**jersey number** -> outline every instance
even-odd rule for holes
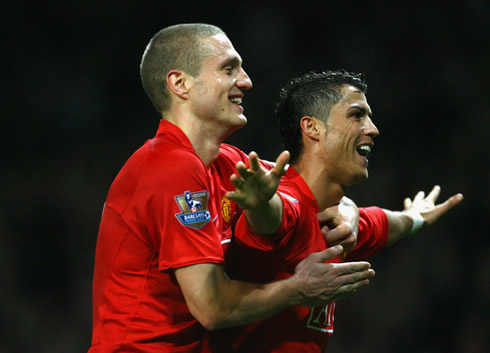
[[[331,334],[333,333],[334,313],[335,306],[335,302],[334,302],[322,307],[312,307],[310,310],[310,314],[307,323],[307,328]]]

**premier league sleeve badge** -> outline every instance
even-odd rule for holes
[[[208,208],[208,203],[209,195],[208,191],[201,191],[192,193],[189,191],[185,191],[184,195],[179,195],[174,197],[179,207],[182,212],[175,215],[182,225],[193,228],[200,229],[210,221],[211,217]]]

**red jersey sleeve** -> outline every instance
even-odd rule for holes
[[[135,180],[126,186],[119,187],[119,201],[114,198],[108,205],[120,213],[130,232],[148,245],[147,249],[154,249],[158,252],[159,270],[181,267],[197,263],[211,262],[220,263],[224,262],[219,236],[213,224],[213,219],[216,213],[210,198],[213,194],[212,185],[208,171],[198,156],[188,150],[176,149],[163,153],[157,144],[148,143],[142,151],[143,156],[124,169],[135,176],[119,176],[124,180]]]
[[[346,256],[345,261],[354,261],[363,260],[373,255],[383,249],[387,242],[389,226],[388,220],[383,210],[378,207],[369,207],[365,208],[359,208],[360,217],[359,220],[359,227],[357,244],[354,250]]]
[[[296,232],[297,222],[301,215],[301,205],[299,201],[291,196],[280,191],[280,187],[278,190],[278,194],[281,198],[283,203],[283,213],[281,223],[276,233],[269,238],[265,238],[254,231],[248,224],[245,217],[245,213],[242,213],[235,227],[235,239],[239,244],[244,245],[264,251],[271,251],[281,247],[288,243],[291,237]]]
[[[190,161],[182,158],[170,167],[174,170],[166,172],[166,176],[156,182],[162,183],[153,204],[158,228],[158,236],[154,239],[160,251],[160,270],[185,266],[196,263],[211,262],[224,263],[223,256],[219,235],[213,223],[216,213],[211,198],[214,193],[209,177],[200,160]]]

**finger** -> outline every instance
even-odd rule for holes
[[[338,244],[345,238],[346,234],[345,235],[342,229],[335,228],[331,230],[327,230],[326,232],[322,232],[326,241],[328,246],[330,247]]]
[[[232,191],[229,191],[225,193],[224,197],[228,198],[229,199],[233,199],[234,193],[236,192]]]
[[[425,193],[423,191],[419,191],[416,195],[413,202],[419,201],[423,200]]]
[[[405,198],[404,203],[404,209],[406,210],[410,208],[412,204],[412,202],[410,198]]]
[[[440,186],[436,185],[435,185],[429,194],[426,198],[434,203],[437,199],[439,195],[441,190]]]
[[[327,225],[325,225],[321,227],[321,231],[324,237],[325,237],[330,230],[329,226]]]
[[[339,213],[338,206],[332,206],[318,213],[317,212],[317,217],[320,224],[324,224],[328,222],[332,222],[332,220],[339,216]]]
[[[368,262],[364,261],[361,261],[357,262],[349,262],[339,263],[333,264],[335,268],[336,271],[341,275],[346,275],[353,274],[357,272],[361,272],[366,271],[371,268],[371,264]]]
[[[241,177],[245,179],[249,178],[252,175],[248,170],[246,166],[243,162],[242,163],[241,161],[236,164],[236,170]]]
[[[240,201],[239,193],[238,193],[235,191],[227,191],[224,196],[229,199],[232,200],[236,201]]]
[[[342,286],[338,289],[338,295],[335,296],[335,300],[338,300],[350,294],[354,293],[359,289],[368,285],[369,285],[370,281],[369,279],[365,279],[351,284],[347,284]]]
[[[437,206],[440,208],[441,215],[445,213],[462,202],[464,198],[462,194],[459,193],[459,194],[454,195],[444,202],[443,204]]]
[[[331,246],[339,244],[343,241],[346,241],[352,233],[352,229],[350,227],[346,227],[346,226],[341,225],[325,233],[324,236],[327,242],[328,246]]]
[[[360,281],[364,281],[364,280],[372,278],[375,276],[375,271],[370,268],[368,269],[343,275],[338,277],[341,282],[346,285],[350,284],[354,284]]]
[[[252,152],[249,153],[249,157],[250,169],[255,172],[259,170],[260,169],[259,158],[258,160],[258,155],[257,153],[252,151]]]
[[[342,254],[344,248],[340,245],[335,245],[337,246],[330,247],[320,252],[310,254],[309,256],[313,257],[314,258],[316,262],[323,262],[327,260],[332,259]]]
[[[236,188],[240,188],[243,184],[243,182],[236,174],[232,174],[230,177],[230,181]]]
[[[282,176],[287,170],[287,164],[289,161],[290,155],[289,151],[283,151],[277,158],[276,160],[276,164],[272,170],[270,171],[278,176]]]

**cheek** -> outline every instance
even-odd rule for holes
[[[341,153],[347,148],[345,147],[348,143],[346,136],[341,133],[343,132],[339,132],[334,134],[330,134],[326,139],[325,143],[324,144],[324,148],[326,153],[331,153],[337,155]]]

